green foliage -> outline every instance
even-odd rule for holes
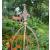
[[[17,21],[14,21],[10,19],[6,18],[4,18],[3,21],[2,25],[3,23],[2,27],[3,25],[2,29],[3,35],[3,39],[8,39],[17,32],[17,31],[20,27]]]
[[[46,25],[40,21],[40,20],[35,17],[31,18],[33,19],[32,21],[29,17],[28,21],[28,25],[34,29],[32,30],[35,30],[40,44],[40,50],[47,50],[48,48],[49,41],[48,43],[49,39],[48,38],[48,25]],[[35,43],[34,42],[34,44],[35,44]],[[35,50],[36,50],[36,49],[35,48]]]
[[[25,3],[27,6],[28,14],[29,12],[31,16],[35,16],[39,18],[40,18],[41,21],[48,24],[49,22],[49,14],[48,10],[49,12],[48,6],[49,8],[48,4],[49,6],[48,2],[50,1],[46,0],[12,0],[14,1],[10,0],[3,0],[3,11],[3,16],[10,16],[14,15],[14,11],[16,7],[20,7],[20,8],[23,12],[23,8],[22,4]],[[5,7],[6,5],[6,8],[4,8]]]
[[[28,22],[28,26],[32,27],[34,31],[36,31],[36,33],[40,44],[40,50],[44,49],[43,50],[47,50],[48,49],[48,25],[46,25],[38,19],[36,17],[33,17],[32,19],[28,18],[27,22]],[[14,35],[21,26],[19,24],[17,21],[14,21],[12,19],[5,18],[3,19],[3,34],[4,36],[3,36],[3,39],[9,39],[11,36]],[[33,43],[34,45],[33,46],[34,46],[34,48],[32,48],[32,50],[35,49],[36,50],[37,48],[35,47],[36,46],[36,43],[34,37],[32,36],[32,33],[30,32],[30,30],[27,29],[27,33],[28,35],[31,35],[31,41],[34,40],[34,43]],[[24,44],[22,43],[22,41],[19,40],[18,43]],[[15,47],[15,44],[12,46]],[[8,36],[6,36],[7,34]],[[14,30],[13,29],[14,28]],[[12,30],[10,31],[10,30]],[[33,39],[32,38],[33,37]],[[33,20],[32,19],[33,19]],[[22,31],[23,32],[23,31]],[[4,34],[5,34],[5,35]],[[35,48],[36,48],[36,49]]]
[[[2,50],[9,50],[5,47],[4,46]]]
[[[20,8],[23,12],[23,8],[22,4],[25,3],[27,8],[28,13],[30,14],[30,18],[28,18],[27,23],[28,21],[28,26],[32,27],[33,30],[36,31],[37,36],[40,44],[40,50],[49,50],[48,46],[49,48],[49,41],[48,43],[49,40],[48,35],[49,25],[48,27],[49,21],[49,11],[48,13],[49,9],[48,7],[50,6],[48,4],[49,0],[12,0],[14,1],[10,0],[3,0],[3,4],[2,2],[3,6],[2,8],[3,10],[2,14],[3,12],[3,19],[2,26],[3,40],[11,38],[11,36],[15,34],[20,27],[24,25],[18,25],[20,24],[16,21],[13,21],[12,19],[9,19],[9,16],[11,18],[11,16],[13,16],[15,14],[14,11],[16,7],[20,7]],[[34,44],[33,47],[35,47],[30,50],[37,50],[36,46],[35,48],[36,44],[35,39],[33,39],[34,40]],[[30,35],[31,35],[31,39],[32,41],[32,37],[34,38],[32,35],[30,31],[30,30],[27,29],[27,34]],[[7,50],[7,49],[4,44],[3,49],[3,50]],[[20,33],[24,34],[23,33],[24,29],[23,31],[23,28]],[[17,42],[21,43],[20,42],[23,44],[20,40]],[[15,46],[15,42],[13,46],[14,48]],[[5,40],[5,42],[6,42],[6,41]],[[4,43],[4,42],[3,41],[3,43]],[[29,45],[29,47],[30,47],[30,46]]]

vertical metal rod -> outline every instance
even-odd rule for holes
[[[26,28],[26,22],[24,22],[24,41],[23,46],[23,50],[25,49],[25,40]]]

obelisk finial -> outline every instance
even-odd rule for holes
[[[24,21],[27,20],[28,14],[26,7],[26,4],[23,4],[24,7],[22,15],[24,19]]]

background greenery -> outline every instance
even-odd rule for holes
[[[11,38],[11,36],[15,34],[20,27],[24,25],[18,25],[20,24],[16,21],[14,21],[10,18],[14,15],[14,12],[15,8],[19,6],[21,10],[22,11],[23,11],[23,7],[22,5],[24,2],[27,6],[27,10],[30,15],[30,16],[27,21],[29,26],[33,28],[36,32],[37,36],[39,40],[40,46],[40,50],[49,50],[48,45],[49,47],[49,39],[48,41],[49,38],[48,37],[49,33],[48,35],[49,31],[48,33],[49,29],[49,4],[48,6],[49,0],[12,0],[14,1],[10,0],[2,0],[3,7],[2,8],[3,11],[2,12],[3,15],[2,20],[3,20],[2,25],[2,31],[3,35],[2,33],[3,37],[3,40]],[[6,49],[2,49],[4,50],[7,50],[4,46],[2,47]],[[2,43],[5,44],[5,42]],[[29,29],[28,32],[29,34]]]

